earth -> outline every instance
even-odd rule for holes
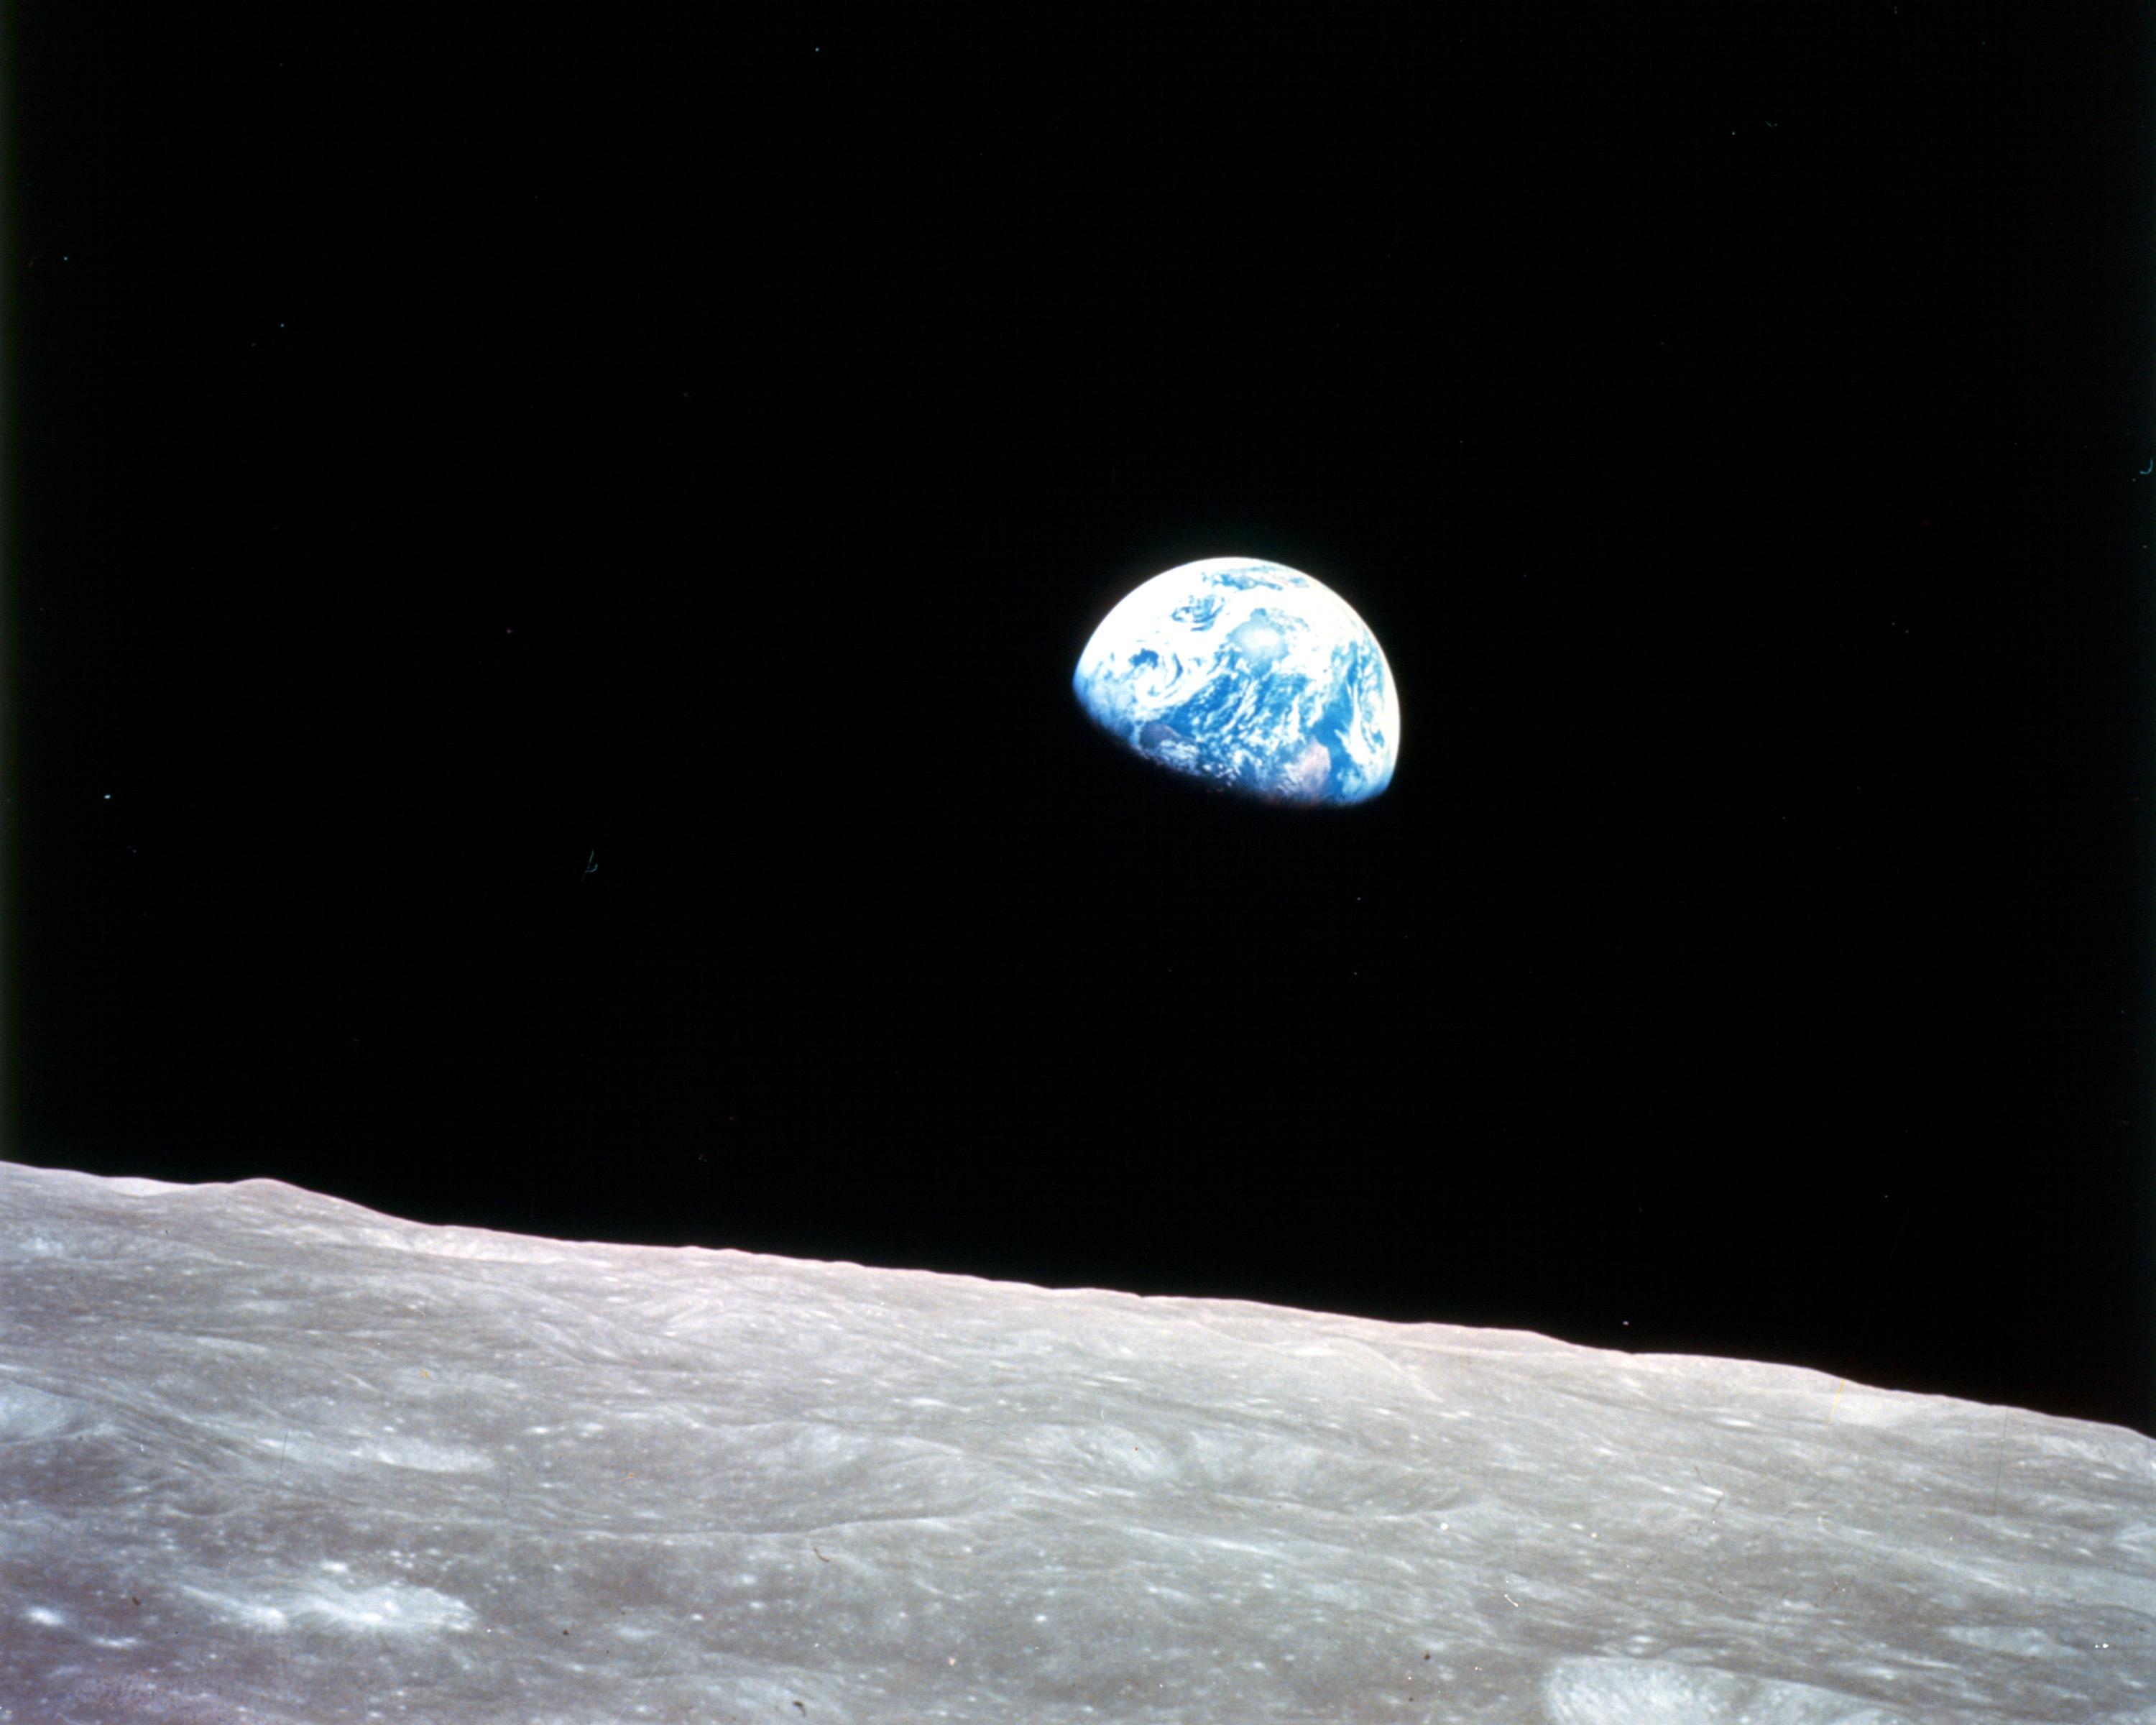
[[[1073,678],[1074,691],[1092,721],[1117,741],[1153,762],[1227,790],[1280,803],[1346,805],[1374,798],[1389,784],[1397,759],[1399,723],[1396,687],[1383,652],[1368,626],[1342,598],[1312,577],[1278,563],[1241,558],[1215,558],[1181,565],[1141,583],[1111,610],[1086,646]]]

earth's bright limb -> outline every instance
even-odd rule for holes
[[[1272,802],[1347,805],[1377,797],[1389,783],[1398,757],[1399,721],[1396,688],[1386,657],[1370,629],[1346,602],[1312,577],[1272,562],[1228,557],[1179,565],[1139,585],[1111,610],[1085,648],[1073,678],[1075,693],[1093,721],[1119,742],[1158,763],[1226,788]]]

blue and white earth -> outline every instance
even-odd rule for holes
[[[1220,787],[1272,802],[1346,805],[1373,798],[1388,787],[1397,760],[1399,724],[1395,683],[1374,634],[1343,599],[1307,574],[1273,562],[1241,558],[1216,558],[1178,566],[1140,584],[1109,612],[1084,649],[1074,676],[1074,690],[1091,718],[1111,736],[1147,759]]]

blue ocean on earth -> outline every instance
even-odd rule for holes
[[[1074,691],[1093,721],[1120,742],[1158,764],[1225,789],[1276,803],[1346,805],[1368,801],[1387,788],[1397,762],[1399,725],[1397,693],[1390,668],[1373,633],[1347,603],[1314,578],[1276,562],[1218,557],[1178,566],[1142,583],[1111,609],[1086,647],[1073,677]]]

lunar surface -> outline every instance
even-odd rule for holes
[[[1373,632],[1344,599],[1308,574],[1267,561],[1227,557],[1181,565],[1142,583],[1111,608],[1086,644],[1073,677],[1074,693],[1096,725],[1152,762],[1241,794],[1279,803],[1348,804],[1374,798],[1389,784],[1398,757],[1400,714],[1391,669]]]
[[[1865,1386],[1768,1363],[1593,1351],[1523,1332],[1391,1323],[1214,1299],[1143,1297],[716,1250],[586,1245],[405,1223],[273,1181],[185,1187],[0,1164],[0,1711],[10,1725],[335,1725],[359,1721],[1052,1725],[1463,1721],[1498,1725],[2156,1725],[2156,1443],[2125,1430]]]

